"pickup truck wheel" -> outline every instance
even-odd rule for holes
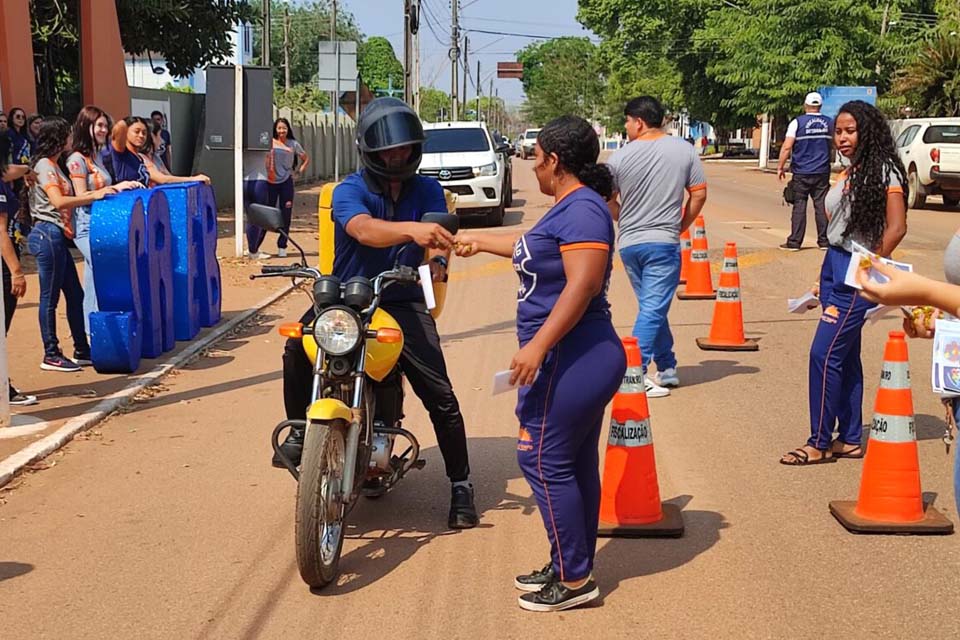
[[[489,227],[499,227],[503,225],[505,210],[502,200],[500,205],[490,211],[485,217],[484,222],[484,226]]]
[[[911,166],[908,173],[908,186],[909,190],[908,201],[908,208],[913,209],[921,209],[925,206],[926,200],[926,195],[920,181],[915,167]]]

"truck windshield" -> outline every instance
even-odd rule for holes
[[[925,132],[923,138],[923,143],[946,144],[960,144],[960,125],[936,125],[928,128]]]
[[[423,150],[424,153],[452,153],[489,151],[491,147],[487,136],[483,130],[478,128],[466,128],[462,129],[446,128],[425,131],[426,139]]]

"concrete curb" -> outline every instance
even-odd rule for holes
[[[186,364],[202,351],[220,340],[228,333],[254,316],[262,310],[278,301],[293,290],[294,286],[289,286],[272,294],[249,309],[217,327],[206,336],[190,345],[180,353],[133,381],[124,388],[106,397],[89,411],[71,419],[56,431],[0,462],[0,487],[4,486],[28,465],[48,456],[68,443],[79,433],[95,426],[115,411],[131,403],[136,394],[162,380],[169,372]]]

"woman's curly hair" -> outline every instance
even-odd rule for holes
[[[897,176],[903,189],[903,196],[906,204],[908,193],[908,188],[905,169],[896,152],[894,138],[881,112],[875,107],[863,101],[849,101],[841,107],[838,114],[847,113],[857,121],[858,142],[853,155],[843,196],[844,206],[849,206],[850,218],[843,239],[853,236],[864,238],[872,249],[880,245],[886,226],[886,210],[887,192],[892,174]]]
[[[537,141],[544,154],[556,153],[561,168],[579,179],[581,183],[597,192],[605,199],[610,199],[613,189],[613,179],[609,168],[604,164],[597,164],[600,149],[598,136],[592,126],[584,119],[576,116],[566,115],[553,120],[544,127],[538,135]]]

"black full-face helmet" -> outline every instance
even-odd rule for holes
[[[363,166],[374,175],[384,180],[403,181],[413,176],[419,167],[422,157],[425,135],[420,119],[414,110],[401,100],[389,97],[381,97],[372,101],[361,114],[357,131],[357,144]],[[387,167],[380,158],[379,152],[411,144],[413,149],[408,162],[401,167]]]

